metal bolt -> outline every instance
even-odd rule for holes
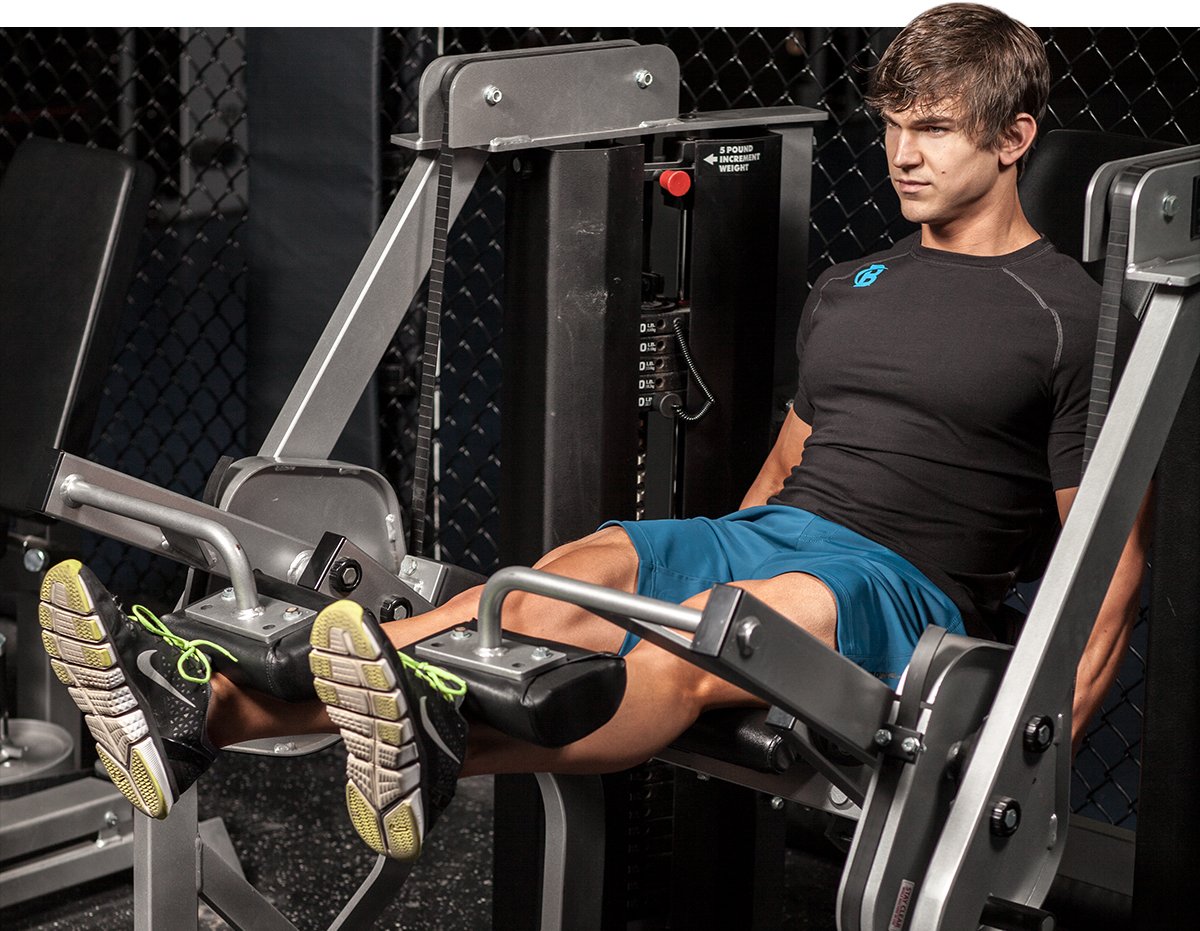
[[[342,558],[336,561],[330,571],[330,582],[333,588],[340,593],[347,594],[356,589],[362,578],[362,572],[361,567],[354,559]]]
[[[635,75],[635,80],[638,87],[644,89],[650,87],[653,82],[653,77],[652,73],[644,69],[640,69]]]
[[[284,615],[290,618],[293,618],[297,616],[301,613],[301,609],[298,607],[293,605],[288,607],[283,611]]]
[[[1054,738],[1054,726],[1051,718],[1044,715],[1035,715],[1026,722],[1023,735],[1023,744],[1026,750],[1032,753],[1043,753],[1052,746]]]
[[[901,743],[901,748],[904,753],[910,755],[916,754],[920,749],[920,744],[916,737],[905,737]]]
[[[1015,833],[1019,826],[1021,818],[1021,809],[1019,803],[1014,799],[1007,797],[999,797],[993,801],[989,822],[991,833],[999,837],[1008,837]]]
[[[737,636],[737,641],[741,654],[745,657],[750,657],[761,644],[761,636],[758,632],[762,624],[755,618],[751,617],[742,622],[738,627]]]
[[[105,827],[110,828],[116,827],[119,822],[118,815],[114,812],[109,810],[104,812],[103,819]]]
[[[273,752],[279,754],[287,753],[296,750],[296,745],[294,741],[276,743],[273,748]]]
[[[786,800],[779,796],[773,796],[770,800],[770,806],[772,809],[777,811],[783,809]]]
[[[485,100],[489,106],[494,106],[501,102],[503,95],[502,91],[497,87],[493,85],[488,85],[484,90],[483,95]]]
[[[402,574],[409,576],[415,574],[417,567],[416,560],[410,556],[405,556],[402,561],[401,570]]]
[[[540,646],[533,649],[531,653],[531,658],[538,661],[544,660],[550,657],[551,653],[550,649],[544,646]]]
[[[454,640],[463,640],[468,639],[472,636],[472,632],[462,627],[458,627],[450,632],[450,638]]]
[[[221,599],[225,601],[233,601],[235,598],[235,593],[233,587],[225,587],[221,593]]]
[[[48,561],[48,555],[45,550],[37,547],[31,547],[25,550],[23,557],[23,564],[25,569],[30,572],[39,572],[45,567]]]
[[[1166,194],[1162,201],[1161,208],[1164,218],[1169,219],[1173,217],[1178,213],[1179,207],[1179,201],[1177,196],[1173,194]]]
[[[892,734],[887,728],[882,728],[877,730],[874,736],[874,743],[881,748],[885,748],[891,744],[892,738]]]

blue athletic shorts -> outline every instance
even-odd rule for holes
[[[884,681],[895,682],[907,666],[920,635],[928,624],[937,624],[956,634],[965,634],[960,612],[950,599],[913,565],[887,548],[837,524],[800,509],[778,504],[745,509],[715,520],[704,517],[680,520],[612,521],[603,526],[622,526],[639,554],[638,594],[678,603],[717,584],[771,578],[791,571],[809,574],[820,580],[833,592],[837,605],[836,645],[840,653]],[[624,656],[639,640],[628,634],[619,651]]]

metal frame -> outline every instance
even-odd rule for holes
[[[457,148],[450,199],[450,223],[456,218],[490,152],[611,138],[767,124],[780,130],[825,119],[820,111],[796,107],[677,117],[678,66],[668,49],[621,42],[444,59],[430,68],[422,87],[422,131],[418,140],[397,137],[392,141],[418,149],[417,159],[260,449],[259,459],[325,461],[420,286],[431,262],[436,191],[433,109],[440,105],[436,76],[453,67],[459,70],[450,89],[449,143]],[[168,557],[204,572],[230,577],[240,632],[253,636],[263,612],[251,569],[292,582],[309,570],[323,541],[301,540],[222,508],[212,507],[67,454],[60,454],[42,509],[45,514]],[[229,846],[197,822],[194,790],[181,797],[168,821],[156,822],[138,815],[134,818],[135,928],[195,927],[195,895],[180,893],[179,876],[196,875],[196,891],[235,927],[288,928],[292,925],[243,880]],[[361,927],[397,887],[397,868],[389,862],[378,866],[333,926]],[[593,94],[601,80],[621,87],[603,108],[571,106],[567,112],[553,110],[565,81]],[[328,544],[353,553],[376,582],[357,594],[403,583],[347,539]],[[510,92],[509,105],[490,109],[477,83],[504,80],[538,103],[514,108],[517,91]],[[790,166],[801,172],[811,160],[811,129],[792,134]],[[420,562],[406,564],[413,582],[441,585],[439,573]],[[583,920],[569,900],[544,905],[574,928]],[[591,855],[586,843],[560,832],[558,837],[574,851],[568,862]],[[487,116],[486,139],[476,139],[472,126]],[[425,608],[429,603],[414,593],[414,604]],[[807,175],[796,183],[807,192]],[[548,869],[564,860],[548,858]]]

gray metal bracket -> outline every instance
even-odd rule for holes
[[[1119,388],[1113,400],[1090,463],[1005,676],[963,778],[955,804],[930,862],[926,883],[918,893],[912,917],[915,927],[953,930],[977,921],[986,892],[1020,903],[1038,904],[1052,880],[1061,850],[1061,837],[1048,858],[1042,830],[1019,830],[998,846],[988,832],[989,811],[996,796],[1023,799],[1044,791],[1030,782],[1037,777],[1025,760],[1019,732],[1030,717],[1062,704],[1072,685],[1063,670],[1074,670],[1200,353],[1200,287],[1181,288],[1164,283],[1158,279]],[[1133,216],[1133,227],[1160,222],[1152,198],[1145,198]],[[1178,150],[1167,155],[1195,159],[1193,150]],[[986,890],[978,879],[987,877]]]

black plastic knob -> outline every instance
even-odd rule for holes
[[[1026,750],[1032,753],[1044,753],[1053,745],[1055,729],[1053,719],[1046,715],[1035,715],[1029,719],[1025,726],[1023,736],[1023,744]]]
[[[1013,835],[1018,829],[1021,818],[1021,811],[1020,804],[1014,799],[1007,797],[999,797],[993,801],[990,817],[990,829],[993,835],[1000,837],[1007,837]]]
[[[336,560],[330,570],[330,584],[338,593],[347,594],[355,590],[358,586],[362,578],[362,570],[360,564],[352,558],[341,558]]]

